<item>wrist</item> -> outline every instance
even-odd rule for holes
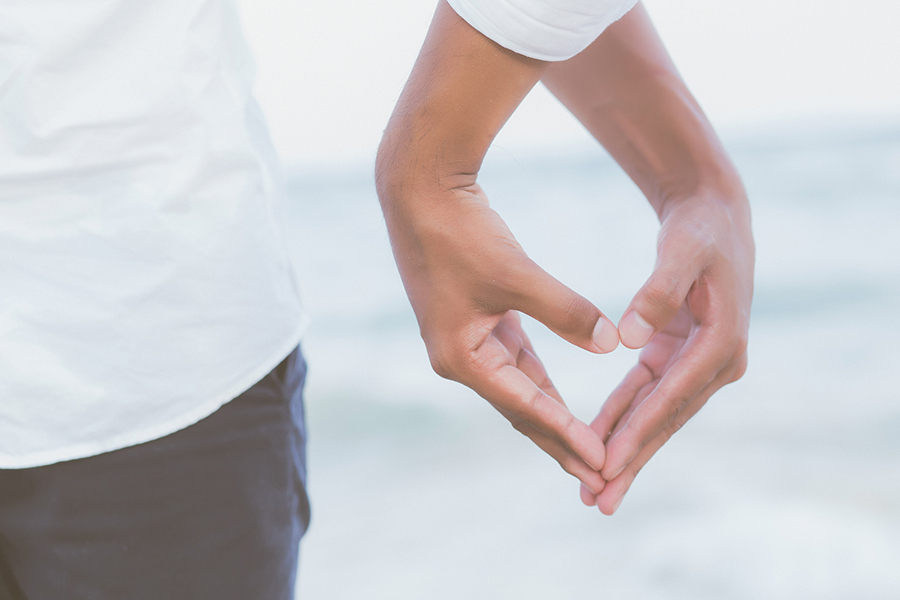
[[[428,220],[428,214],[447,211],[451,202],[462,194],[470,193],[475,186],[478,173],[484,153],[477,148],[465,151],[466,146],[448,142],[444,144],[432,143],[431,138],[446,140],[448,136],[432,135],[417,139],[410,134],[414,129],[407,119],[391,119],[377,154],[375,164],[375,177],[376,191],[389,227],[392,221],[401,221],[411,225],[423,219]]]
[[[678,244],[691,255],[706,256],[706,261],[716,256],[724,256],[751,280],[747,287],[752,290],[752,277],[755,248],[753,239],[750,204],[739,178],[730,178],[707,181],[690,189],[682,188],[661,199],[659,214],[661,226],[659,242],[678,240]]]
[[[746,192],[739,175],[728,162],[724,167],[713,166],[700,170],[688,177],[683,176],[663,182],[649,199],[660,221],[664,222],[676,208],[688,204],[699,203],[723,208],[731,212],[749,214],[749,204]]]

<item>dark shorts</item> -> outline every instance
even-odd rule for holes
[[[298,349],[264,379],[207,418],[183,430],[154,441],[92,457],[28,469],[0,471],[0,600],[127,600],[136,599],[169,600],[279,600],[293,598],[300,540],[309,522],[309,506],[305,488],[305,431],[302,394],[306,366]]]

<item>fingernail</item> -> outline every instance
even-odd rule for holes
[[[592,340],[602,353],[606,353],[614,351],[619,343],[619,333],[616,327],[609,321],[605,318],[601,316],[598,320],[593,331]]]
[[[628,347],[634,349],[643,347],[650,339],[654,333],[653,327],[648,323],[635,311],[631,311],[622,318],[619,324],[618,330],[623,344]]]

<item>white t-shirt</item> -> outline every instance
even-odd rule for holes
[[[582,51],[596,39],[605,28],[623,16],[636,4],[638,0],[447,0],[451,7],[474,28],[503,47],[532,58],[548,61],[559,61],[568,59]]]
[[[261,114],[250,94],[252,68],[231,0],[3,0],[0,4],[0,468],[23,468],[83,457],[155,439],[199,421],[262,378],[298,344],[305,320],[273,207],[280,193],[276,162]],[[454,9],[478,30],[510,50],[543,60],[565,60],[580,51],[635,4],[636,0],[449,0]]]
[[[257,382],[297,345],[305,322],[291,266],[272,210],[280,189],[275,158],[261,114],[250,94],[253,68],[230,0],[3,0],[0,4],[0,468],[28,467],[92,455],[161,437],[200,420]]]

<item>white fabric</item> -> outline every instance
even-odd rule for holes
[[[0,468],[28,467],[86,456],[158,438],[198,421],[263,377],[298,344],[304,322],[291,266],[272,210],[279,191],[275,159],[261,114],[250,95],[252,72],[235,11],[228,0],[3,0],[0,4]]]
[[[636,4],[638,0],[447,0],[451,7],[465,20],[477,30],[503,47],[532,58],[548,61],[562,61],[572,57],[586,48],[611,24],[623,16]]]

